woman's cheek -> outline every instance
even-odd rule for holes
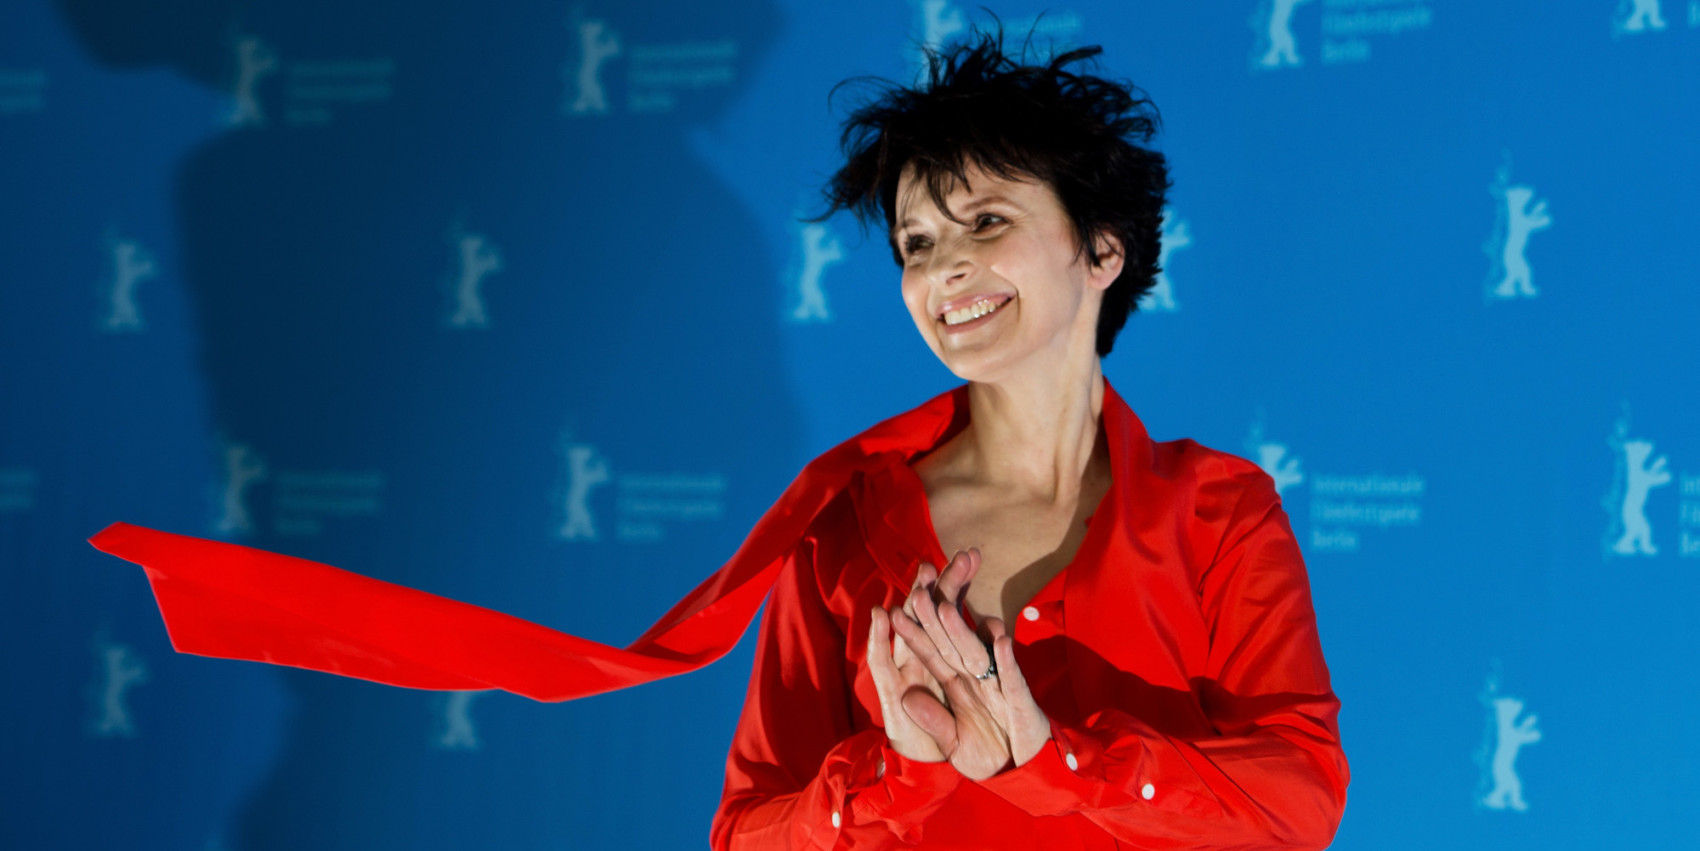
[[[918,275],[906,270],[903,275],[901,290],[903,300],[906,307],[919,324],[925,312],[926,293],[924,284],[917,280]]]

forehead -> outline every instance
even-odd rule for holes
[[[963,170],[963,180],[945,171],[937,175],[946,204],[951,208],[980,199],[995,196],[1019,204],[1040,204],[1054,196],[1048,185],[1037,177],[1002,177],[987,171],[975,163],[969,162]],[[903,167],[898,180],[894,218],[900,224],[908,215],[937,208],[927,183],[914,163],[910,162]]]

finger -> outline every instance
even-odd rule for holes
[[[937,613],[944,629],[964,663],[966,671],[977,678],[989,668],[992,657],[985,645],[968,625],[955,605],[940,604]]]
[[[959,672],[940,656],[937,646],[921,627],[910,622],[906,618],[896,621],[898,634],[904,639],[913,655],[920,660],[929,673],[941,683],[959,677]]]
[[[941,702],[945,701],[944,691],[922,653],[932,651],[936,658],[936,648],[917,622],[894,606],[889,612],[894,633],[893,640],[898,682],[907,682],[913,674],[910,666],[919,660],[921,669],[918,673],[924,686],[932,691]],[[905,632],[921,644],[921,652],[912,649],[913,643],[904,637]],[[949,670],[942,660],[936,660],[934,664],[944,670]]]
[[[913,617],[904,609],[893,607],[889,610],[880,610],[887,618],[890,640],[892,648],[893,668],[899,670],[903,668],[913,653],[908,642],[904,640],[896,625],[901,621],[913,623]]]
[[[984,671],[983,667],[979,670],[970,672],[960,653],[944,628],[939,616],[939,607],[952,605],[948,603],[934,604],[927,602],[917,602],[915,614],[921,626],[932,641],[941,657],[955,672],[978,674]]]
[[[957,553],[938,580],[938,599],[946,600],[954,603],[959,597],[961,591],[979,570],[980,558],[977,548],[971,548]]]
[[[955,719],[949,710],[930,692],[924,689],[914,688],[905,693],[901,700],[901,708],[920,729],[932,737],[947,760],[956,749],[958,742]]]
[[[867,664],[882,705],[887,705],[892,696],[890,692],[897,679],[897,672],[892,657],[892,650],[889,638],[890,630],[890,621],[883,609],[876,607],[871,611],[870,628],[867,649]]]
[[[903,611],[913,617],[913,607],[910,601],[914,598],[914,590],[919,589],[927,589],[929,593],[939,579],[939,574],[935,567],[929,563],[923,562],[918,568],[915,580],[912,584],[909,596],[904,599]]]
[[[918,567],[916,578],[912,585],[912,589],[918,587],[929,587],[935,584],[939,578],[939,571],[930,563],[924,562]]]
[[[1003,698],[1010,707],[1020,707],[1025,708],[1036,704],[1013,653],[1013,639],[1007,635],[1001,635],[994,640],[993,648],[998,667],[998,679]]]
[[[901,639],[902,633],[897,631],[900,624],[906,624],[914,627],[919,630],[920,624],[913,614],[903,607],[892,606],[887,611],[894,633]],[[917,594],[922,593],[917,590]]]
[[[945,699],[944,690],[921,657],[910,649],[910,643],[899,633],[891,638],[893,649],[893,667],[892,692],[902,688],[904,683],[917,682],[932,692],[942,703]],[[930,643],[921,628],[894,606],[888,614],[895,633],[898,622],[912,628],[911,634],[921,640],[925,648],[931,648]],[[920,660],[919,672],[912,668]]]
[[[1000,618],[988,617],[982,622],[991,639],[990,643],[981,645],[997,667],[998,675],[996,679],[990,679],[984,683],[987,702],[997,714],[1007,712],[1009,705],[1006,695],[1004,681],[1005,677],[1004,660],[996,651],[997,643],[1001,640],[1007,640],[1013,649],[1013,641],[1004,622]],[[1020,676],[1019,670],[1015,670],[1010,676]]]
[[[966,567],[968,557],[966,551],[958,551],[953,556],[939,576],[935,589],[935,600],[945,597],[953,598],[960,589],[961,583],[961,573]]]

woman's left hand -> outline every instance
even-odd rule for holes
[[[925,589],[916,589],[910,600],[916,619],[899,613],[893,624],[915,655],[922,660],[932,675],[944,686],[948,707],[924,693],[913,693],[903,703],[912,720],[937,741],[941,750],[963,775],[978,781],[1031,760],[1051,737],[1049,719],[1037,705],[1013,655],[1013,641],[1001,619],[987,617],[984,622],[992,641],[991,655],[960,614],[954,595],[935,602]],[[957,559],[967,558],[970,577],[979,565],[978,550],[958,554]],[[998,674],[984,679],[977,678],[987,670],[995,654]]]

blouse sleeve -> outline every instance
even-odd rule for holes
[[[923,821],[941,806],[962,779],[948,762],[929,763],[910,760],[892,751],[882,728],[852,731],[850,708],[853,697],[845,664],[845,637],[825,604],[814,578],[812,547],[806,538],[782,568],[761,620],[751,681],[727,762],[724,792],[711,826],[711,846],[718,851],[737,849],[814,849],[879,847],[920,842]]]
[[[1199,696],[1218,736],[1181,738],[1160,733],[1135,716],[1136,706],[1098,711],[1077,726],[1052,724],[1053,739],[1028,763],[983,781],[983,785],[1035,816],[1081,813],[1119,840],[1145,848],[1323,849],[1332,841],[1344,809],[1349,772],[1337,730],[1338,699],[1332,691],[1320,645],[1305,566],[1270,478],[1256,470],[1243,476],[1247,483],[1214,559],[1200,579],[1199,598],[1210,627],[1209,674]]]

